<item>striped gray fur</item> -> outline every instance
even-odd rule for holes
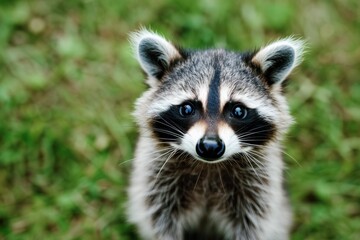
[[[140,65],[147,75],[148,90],[137,100],[134,115],[139,127],[139,135],[129,187],[128,214],[129,221],[135,224],[142,238],[147,239],[181,240],[186,239],[252,239],[277,240],[288,239],[291,226],[291,209],[283,185],[282,139],[292,121],[282,89],[282,84],[296,65],[300,64],[303,47],[303,42],[290,38],[280,40],[253,52],[237,52],[220,49],[194,50],[180,49],[158,34],[143,29],[132,35],[133,46]]]

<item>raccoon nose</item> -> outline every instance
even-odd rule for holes
[[[208,161],[213,161],[219,158],[224,154],[225,150],[225,145],[221,139],[217,137],[202,137],[198,142],[196,146],[196,151],[199,156]]]

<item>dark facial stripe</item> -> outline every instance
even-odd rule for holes
[[[219,117],[220,105],[220,92],[219,94],[220,88],[220,82],[221,68],[219,64],[218,59],[219,58],[215,57],[214,64],[214,74],[212,79],[209,85],[209,89],[207,103],[207,111],[210,121],[210,122],[214,122],[214,118],[215,120],[218,115]]]

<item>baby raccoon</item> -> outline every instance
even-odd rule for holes
[[[197,50],[190,50],[179,48],[157,34],[144,29],[132,35],[132,41],[138,61],[147,75],[148,90],[137,100],[134,114],[139,128],[140,134],[136,149],[129,191],[128,214],[129,220],[136,224],[141,235],[145,239],[175,240],[190,239],[265,239],[279,240],[288,239],[291,225],[291,211],[283,184],[282,139],[292,121],[282,89],[284,81],[295,67],[300,63],[303,50],[303,42],[292,38],[286,38],[270,44],[257,51],[240,53],[221,49]]]

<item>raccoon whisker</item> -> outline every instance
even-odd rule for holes
[[[156,128],[154,128],[154,130],[159,132],[164,133],[177,137],[182,137],[182,136],[181,134],[172,132],[168,130]]]
[[[152,137],[148,136],[149,137],[144,136],[144,138],[146,138],[150,140],[155,142],[156,141],[156,143],[164,144],[168,144],[175,141],[173,140],[175,139],[168,138],[164,138],[156,139],[156,140]],[[160,141],[161,140],[163,141]]]
[[[161,137],[163,138],[156,139],[152,138],[148,138],[155,142],[161,144],[166,144],[170,145],[170,143],[176,143],[176,142],[173,138],[169,138]],[[179,137],[180,139],[180,136]]]
[[[283,150],[280,150],[281,152],[282,153],[289,157],[290,158],[300,167],[302,167],[302,165],[292,156],[288,153]]]
[[[279,151],[284,154],[290,158],[295,162],[301,167],[301,165],[295,158],[285,151],[280,148],[278,148],[271,146],[262,145],[247,143],[241,143],[246,146],[257,147],[263,148],[271,150],[275,150]],[[264,157],[266,157],[265,155]]]
[[[179,134],[184,134],[184,133],[175,123],[173,124],[169,122],[164,119],[165,122],[159,121],[160,120],[155,120],[155,122],[159,123],[164,126],[168,127],[174,130]],[[154,128],[157,129],[162,129],[160,128]]]
[[[266,148],[271,150],[274,149],[278,150],[278,148],[270,146],[257,144],[250,143],[246,142],[242,142],[242,144],[246,146],[257,147]],[[258,140],[264,140],[262,139],[245,139],[248,140],[255,140],[253,141]]]
[[[165,133],[176,137],[180,138],[183,136],[178,133],[175,133],[168,130],[156,128],[153,129],[156,130],[159,132]],[[148,131],[150,130],[145,131],[145,130],[143,131],[151,135],[147,136],[142,136],[142,137],[154,140],[154,139],[153,135],[152,137],[153,131]],[[161,138],[164,139],[174,141],[174,139],[166,138]]]
[[[194,192],[196,188],[199,180],[202,174],[204,168],[204,164],[202,164],[201,167],[200,173],[199,173],[193,189]],[[199,162],[198,161],[194,161],[198,164],[196,165],[199,165]]]
[[[251,162],[252,162],[252,160],[250,156],[246,153],[244,155],[245,159],[250,165],[252,169],[252,170],[255,174],[257,177],[260,183],[261,182],[262,184],[262,180],[258,174],[258,173],[253,166]]]
[[[259,158],[265,161],[268,161],[267,156],[268,155],[255,151],[250,151],[250,154],[257,157],[258,158]],[[270,168],[268,165],[267,168]]]
[[[167,146],[160,147],[153,149],[156,150],[148,153],[146,154],[152,156],[153,156],[153,154],[163,153],[169,150],[173,150],[173,147],[169,145]],[[164,142],[157,142],[160,143],[166,143]]]
[[[269,141],[269,139],[263,138],[240,138],[240,144],[247,147],[262,148],[266,148],[265,145],[264,143],[264,145],[260,144],[256,144],[259,142],[265,142]]]
[[[236,155],[241,155],[241,159],[248,158],[244,160],[247,161],[251,161],[256,162],[257,168],[255,169],[251,163],[249,167],[250,168],[241,168],[245,170],[250,170],[255,172],[256,170],[257,175],[258,175],[264,178],[267,178],[267,176],[262,174],[262,173],[266,173],[266,168],[265,166],[259,159],[255,158],[248,153],[240,153]],[[239,164],[235,159],[232,160]]]
[[[265,161],[265,162],[269,160],[267,159],[265,154],[261,152],[257,151],[256,151],[253,149],[251,149],[248,153],[248,154],[256,157],[260,157],[260,159]],[[261,161],[257,160],[260,162],[263,162]],[[260,144],[259,146],[261,146]]]
[[[254,147],[256,147],[264,149],[275,150],[282,152],[283,151],[278,148],[270,146],[257,144],[247,142],[243,142],[241,143],[245,146]],[[245,139],[248,141],[258,141],[262,139],[260,139]]]
[[[191,154],[188,154],[188,157],[189,155],[192,160],[193,160],[190,167],[192,170],[191,174],[193,174],[196,169],[196,167],[200,165],[200,162],[193,157],[192,158]]]
[[[147,163],[146,161],[146,165],[152,165],[157,162],[163,162],[161,158],[164,156],[168,155],[170,153],[175,149],[171,148],[168,148],[163,150],[154,152],[154,151],[149,154],[143,156],[148,158],[150,159]]]
[[[235,168],[238,163],[236,163],[236,161],[232,158],[231,157],[228,161],[229,164],[231,168]],[[224,163],[225,164],[222,164],[228,175],[229,176],[231,176],[231,174],[228,168],[229,167],[228,165]],[[242,181],[241,179],[238,180]]]
[[[176,149],[173,149],[173,150],[169,155],[167,159],[166,159],[161,167],[158,172],[156,176],[156,180],[157,180],[159,176],[161,173],[161,172],[165,166],[167,162],[171,159],[176,152]]]
[[[263,138],[242,138],[242,143],[251,142],[266,141],[269,139]],[[259,143],[258,147],[263,146],[265,145],[260,145]]]
[[[118,164],[118,166],[122,166],[124,164],[134,160],[136,158],[130,158],[132,159],[128,159],[123,161]]]
[[[281,149],[274,146],[271,146],[259,144],[255,143],[260,141],[262,141],[260,142],[266,141],[269,139],[261,138],[245,138],[241,139],[240,137],[240,145],[242,145],[244,147],[250,147],[259,148],[264,150],[265,149],[274,150],[278,151],[283,152]]]
[[[247,171],[246,170],[249,168],[246,168],[242,165],[239,163],[245,158],[244,154],[245,155],[244,153],[238,153],[234,154],[231,158],[230,157],[227,161],[231,163],[233,167],[235,167],[239,166],[241,170]]]
[[[157,152],[162,154],[158,155],[158,157],[154,159],[157,159],[172,152],[173,151],[175,150],[171,147],[168,147],[166,148],[162,151]]]
[[[247,156],[249,160],[250,161],[255,164],[257,168],[255,169],[254,167],[254,171],[256,171],[257,176],[264,178],[267,178],[267,174],[266,174],[267,172],[265,167],[263,163],[257,158],[252,155],[248,154],[248,156]]]
[[[232,157],[227,160],[231,168],[232,167],[233,167],[238,164],[234,158]],[[228,175],[230,175],[230,171],[229,173],[228,168],[225,164],[223,164],[227,167],[225,168],[228,173]]]
[[[157,122],[158,122],[165,125],[166,126],[167,126],[174,129],[175,130],[179,131],[178,132],[183,134],[183,132],[179,126],[175,123],[170,120],[172,122],[167,121],[166,119],[159,115],[158,116],[167,124],[165,124],[162,122],[157,120]]]
[[[178,130],[180,130],[176,124],[174,122],[174,125],[172,121],[172,123],[170,122],[166,119],[160,115],[158,114],[159,115],[155,115],[160,118],[162,118],[160,119],[164,121],[162,121],[155,119],[155,122],[162,124],[166,126],[178,128]]]
[[[246,125],[245,125],[238,129],[237,130],[236,132],[240,132],[244,130],[246,126],[249,127],[255,126],[255,123],[250,123]],[[262,129],[266,130],[269,128],[267,128],[262,125],[258,126],[250,129],[253,130]]]
[[[216,168],[218,172],[220,180],[220,182],[222,186],[224,193],[226,192],[225,189],[221,175],[222,175],[218,165],[216,165]],[[221,162],[220,163],[221,165]]]
[[[240,134],[239,137],[245,137],[260,133],[265,133],[274,131],[271,129],[266,129],[259,131],[254,131],[252,130],[257,130],[255,128],[253,129],[251,129],[251,131],[250,131],[245,134]],[[236,130],[236,133],[240,133],[241,131],[242,130],[238,130],[237,132]]]
[[[250,151],[244,154],[251,159],[253,163],[254,162],[258,168],[258,169],[262,170],[260,169],[265,169],[266,167],[266,165],[261,161],[253,156],[253,155],[258,156],[260,155],[253,154],[251,154],[255,152],[254,151]]]
[[[156,139],[155,141],[152,137],[151,139],[153,139],[151,140],[159,144],[163,144],[167,145],[166,144],[172,147],[170,144],[171,143],[175,143],[174,139],[166,138],[161,138],[158,140]],[[160,140],[162,141],[159,141]]]
[[[180,161],[187,158],[185,157],[187,157],[190,155],[186,152],[181,150],[179,151],[179,149],[176,149],[176,151],[180,152],[180,154],[175,158]]]
[[[285,151],[281,149],[276,149],[278,150],[283,154],[287,156],[292,160],[300,167],[302,167],[302,166],[295,158]],[[271,150],[276,148],[274,147],[273,147],[266,146],[264,147],[269,149]],[[265,154],[264,157],[266,157]]]
[[[233,158],[228,159],[231,161],[229,161],[231,166],[232,167],[236,167],[236,165],[239,165],[235,159]],[[227,167],[226,169],[227,171],[230,176],[230,173]]]
[[[249,156],[249,153],[253,151],[253,150],[248,151],[250,152],[241,152],[234,155],[235,156],[239,156],[240,158],[244,158]],[[261,169],[266,167],[262,162],[255,158],[252,160],[256,161],[256,165],[260,168],[258,169]],[[243,143],[241,144],[245,146],[245,147],[249,146],[253,147],[253,145],[251,144],[247,144]]]
[[[158,128],[154,128],[152,129],[156,132],[164,133],[172,136],[180,137],[185,134],[181,131],[180,131],[172,126],[167,126],[170,128],[174,130],[174,131],[167,130],[167,129]]]
[[[164,150],[167,150],[168,151],[173,149],[170,147],[167,148],[165,148],[158,151],[153,152],[148,154],[144,154],[143,156],[148,157],[153,157],[155,154],[164,152]],[[119,163],[119,167],[120,166],[128,162],[135,160],[135,158],[130,158],[132,159],[128,159],[123,161]],[[165,154],[163,154],[159,156],[156,158],[151,160],[155,160],[157,159],[163,155]]]
[[[168,155],[172,155],[171,154],[174,150],[175,149],[170,149],[165,152],[159,155],[147,162],[147,165],[154,165],[152,164],[157,163],[164,164],[163,157]],[[163,166],[162,164],[162,167],[160,168],[162,171]],[[160,171],[161,170],[159,170],[158,175]],[[157,175],[156,180],[158,177]]]

